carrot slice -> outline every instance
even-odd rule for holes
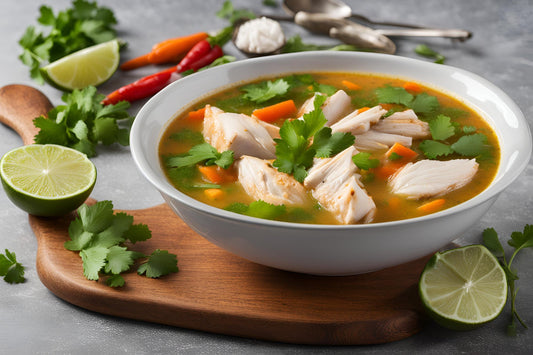
[[[363,113],[364,112],[370,109],[370,107],[363,107],[361,108],[360,108],[356,111],[358,111],[357,114]]]
[[[362,88],[359,85],[347,80],[342,80],[341,83],[343,85],[350,90],[359,90]]]
[[[222,184],[222,183],[235,181],[235,177],[229,169],[224,169],[216,165],[206,166],[199,165],[198,168],[203,177],[207,180],[213,183],[218,184]]]
[[[389,162],[385,164],[374,169],[374,173],[376,177],[380,179],[385,180],[387,179],[402,167],[405,165],[403,164],[399,164],[395,162]]]
[[[293,100],[288,100],[269,106],[254,110],[252,114],[260,120],[271,123],[283,118],[287,118],[292,116],[296,113],[297,109],[295,104]]]
[[[214,188],[210,189],[205,189],[204,192],[205,196],[212,200],[216,200],[222,198],[225,194],[223,190],[217,188]]]
[[[408,81],[403,84],[404,89],[405,89],[412,92],[418,93],[422,91],[421,85],[415,82]]]
[[[436,199],[432,201],[426,203],[417,207],[417,210],[423,213],[433,213],[437,211],[444,205],[445,201],[445,199],[440,198],[442,199]]]
[[[398,163],[400,163],[398,162],[405,163],[412,161],[419,154],[409,148],[404,146],[397,142],[384,154],[388,158],[394,153],[401,157],[397,160],[394,161]]]
[[[188,119],[192,121],[201,121],[204,119],[205,113],[205,107],[204,107],[194,111],[190,111],[188,114]]]

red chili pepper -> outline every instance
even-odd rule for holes
[[[205,55],[201,58],[194,62],[190,64],[189,69],[195,70],[195,71],[204,67],[210,64],[218,58],[223,56],[223,52],[221,47],[217,45],[215,45],[207,55]]]
[[[211,44],[206,40],[202,40],[195,45],[191,49],[179,63],[177,66],[178,73],[181,73],[187,70],[191,69],[190,66],[191,64],[206,55],[211,51]]]
[[[115,104],[120,101],[126,101],[130,102],[152,96],[166,86],[169,82],[172,74],[175,70],[174,66],[173,68],[162,71],[142,78],[132,83],[122,87],[108,95],[101,103],[105,105],[110,104]]]

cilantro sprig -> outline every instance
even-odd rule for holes
[[[318,157],[325,158],[336,154],[354,144],[355,137],[348,133],[340,132],[332,133],[331,128],[324,126],[327,121],[321,109],[321,107],[327,97],[323,95],[316,95],[314,101],[314,110],[304,115],[302,120],[285,121],[280,129],[280,138],[275,139],[276,145],[276,159],[272,165],[282,172],[293,174],[295,179],[302,183],[307,175],[307,170],[312,166],[314,156]],[[311,145],[311,138],[313,138],[313,142]]]
[[[226,169],[233,164],[234,158],[234,152],[230,150],[222,152],[218,152],[217,149],[212,146],[208,143],[202,143],[192,147],[187,154],[180,156],[172,156],[167,159],[166,164],[170,167],[181,168],[193,166],[199,163],[202,163],[207,166],[212,165],[217,165],[225,169]]]
[[[533,225],[526,225],[523,230],[523,232],[516,231],[511,233],[511,239],[508,240],[508,245],[512,247],[514,250],[510,258],[506,259],[505,251],[494,228],[488,228],[483,231],[483,243],[493,254],[498,260],[506,273],[509,292],[511,299],[511,318],[507,330],[510,335],[516,335],[517,331],[516,326],[516,320],[525,328],[528,328],[525,323],[518,314],[515,302],[518,289],[515,286],[515,282],[519,279],[517,271],[511,266],[515,258],[520,251],[527,248],[533,248]]]
[[[66,104],[55,107],[46,116],[41,116],[33,120],[35,127],[40,128],[39,132],[35,137],[35,143],[46,144],[56,144],[70,147],[78,150],[92,157],[96,155],[95,146],[100,143],[107,145],[117,142],[125,146],[129,145],[129,126],[134,119],[127,111],[130,105],[127,101],[122,101],[114,105],[102,105],[101,102],[106,95],[99,94],[94,86],[89,86],[81,90],[75,90],[70,93],[63,94],[62,101]],[[127,123],[126,127],[119,127],[118,120],[125,120]]]
[[[0,254],[0,274],[4,279],[5,282],[12,284],[17,283],[21,283],[25,281],[24,275],[25,269],[23,265],[17,261],[15,253],[5,249],[5,254]]]
[[[74,0],[71,7],[55,14],[50,6],[40,6],[40,15],[37,21],[41,26],[50,28],[47,33],[41,32],[34,26],[29,26],[19,41],[23,51],[19,58],[22,62],[30,68],[30,74],[33,79],[42,84],[44,81],[40,71],[41,63],[52,62],[81,49],[116,38],[114,27],[117,21],[112,10],[106,7],[99,7],[97,3],[84,0]]]
[[[69,226],[68,230],[70,239],[63,244],[67,250],[78,251],[82,260],[84,276],[89,280],[98,280],[103,274],[106,278],[106,284],[111,287],[122,287],[125,283],[124,278],[120,275],[124,272],[129,271],[137,259],[145,259],[136,272],[140,275],[144,274],[148,277],[155,278],[178,271],[176,255],[158,249],[149,256],[139,252],[128,250],[126,243],[134,244],[151,238],[151,232],[146,224],[133,224],[133,216],[123,213],[114,213],[112,201],[100,201],[91,206],[84,204],[77,210],[78,216]]]
[[[446,58],[441,54],[432,49],[426,45],[422,44],[415,47],[415,53],[419,55],[424,57],[433,59],[435,63],[442,64],[443,64]]]

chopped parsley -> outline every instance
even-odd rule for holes
[[[84,276],[89,280],[99,280],[103,274],[106,279],[106,284],[111,287],[120,287],[124,285],[124,280],[121,274],[129,270],[137,259],[146,259],[138,268],[138,274],[144,274],[148,277],[158,277],[178,271],[176,255],[163,251],[157,250],[149,256],[139,252],[129,250],[124,243],[128,242],[133,244],[147,240],[151,238],[151,232],[146,224],[133,224],[133,217],[125,213],[114,213],[112,201],[101,201],[91,206],[85,204],[78,208],[78,217],[69,226],[68,230],[70,239],[63,244],[67,250],[78,251],[82,260]]]

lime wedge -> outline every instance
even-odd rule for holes
[[[118,68],[120,58],[118,40],[113,40],[99,44],[80,50],[51,63],[40,69],[45,80],[50,84],[62,90],[82,89],[90,85],[97,86],[108,80]]]
[[[419,281],[419,292],[423,305],[430,315],[440,324],[451,329],[462,330],[473,329],[494,319],[500,314],[506,302],[507,296],[507,285],[505,272],[497,260],[486,247],[478,244],[436,253],[427,263]]]
[[[41,145],[35,144],[21,147],[12,150],[5,154],[0,161],[0,175],[2,183],[7,195],[13,203],[30,214],[42,216],[58,216],[66,214],[76,209],[88,198],[94,186],[96,179],[96,168],[86,155],[76,150],[58,145]]]

